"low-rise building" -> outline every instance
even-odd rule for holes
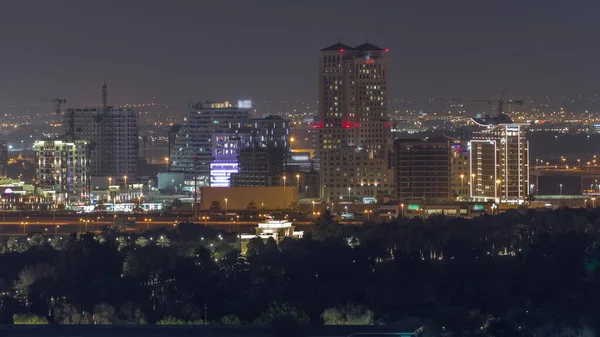
[[[73,141],[51,140],[39,140],[34,143],[33,148],[35,153],[36,179],[39,194],[43,196],[52,197],[55,203],[66,203],[83,202],[88,199],[89,195],[88,176],[88,142],[81,140]]]
[[[295,231],[295,227],[292,222],[284,220],[274,220],[267,216],[267,221],[263,223],[258,223],[258,225],[255,229],[255,234],[241,234],[240,239],[242,243],[242,253],[246,253],[248,241],[254,238],[259,238],[265,240],[272,238],[278,243],[285,238],[295,238],[299,239],[303,237],[303,231]]]

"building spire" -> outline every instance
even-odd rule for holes
[[[107,91],[107,87],[106,82],[104,79],[104,83],[102,87],[102,108],[105,110],[107,107],[107,95],[108,97]]]

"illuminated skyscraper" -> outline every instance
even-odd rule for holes
[[[197,188],[211,186],[218,187],[229,186],[230,173],[238,172],[237,156],[247,135],[245,131],[250,120],[249,115],[250,107],[242,106],[235,106],[228,102],[205,102],[191,106],[185,122],[175,137],[173,148],[170,149],[171,171],[185,173],[184,190],[192,191],[196,184]],[[245,104],[245,100],[237,104]]]
[[[473,133],[473,138],[469,143],[470,147],[469,152],[470,158],[471,174],[470,178],[471,188],[470,194],[473,199],[482,201],[493,200],[497,202],[520,203],[524,202],[528,194],[529,178],[529,143],[526,137],[525,128],[528,124],[512,122],[505,114],[498,117],[492,117],[488,116],[484,119],[473,119],[482,129]]]
[[[318,133],[317,156],[320,162],[321,197],[326,200],[353,200],[380,195],[390,195],[393,184],[392,172],[389,167],[390,137],[387,107],[387,50],[367,43],[354,47],[338,43],[321,50],[319,69],[319,122],[314,125]]]

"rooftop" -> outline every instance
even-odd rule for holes
[[[321,51],[335,51],[348,50],[352,50],[353,48],[347,45],[346,45],[339,42],[337,43],[332,45],[325,48],[321,49]]]
[[[347,50],[347,51],[351,50],[366,51],[385,51],[386,49],[379,47],[369,43],[364,43],[354,47],[349,46],[340,42],[337,43],[332,45],[325,48],[321,49],[321,51],[343,51]]]
[[[366,50],[379,51],[383,51],[386,49],[381,48],[369,43],[364,43],[352,49],[364,51]]]

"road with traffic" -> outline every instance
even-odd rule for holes
[[[21,236],[36,233],[42,233],[46,235],[68,235],[73,233],[100,232],[111,227],[114,221],[114,217],[110,215],[100,216],[59,216],[55,217],[51,216],[28,216],[24,212],[22,216],[10,216],[0,217],[0,236]],[[155,230],[163,228],[176,228],[179,223],[186,222],[191,222],[190,217],[162,216],[149,216],[141,215],[136,217],[135,221],[136,225],[135,231],[141,232],[151,230]],[[203,220],[201,219],[193,222],[200,226],[205,226],[217,229],[245,233],[253,233],[258,221],[223,221]],[[294,226],[299,230],[309,231],[313,223],[312,220],[292,221]],[[351,222],[343,221],[344,224],[358,224],[361,222]]]

